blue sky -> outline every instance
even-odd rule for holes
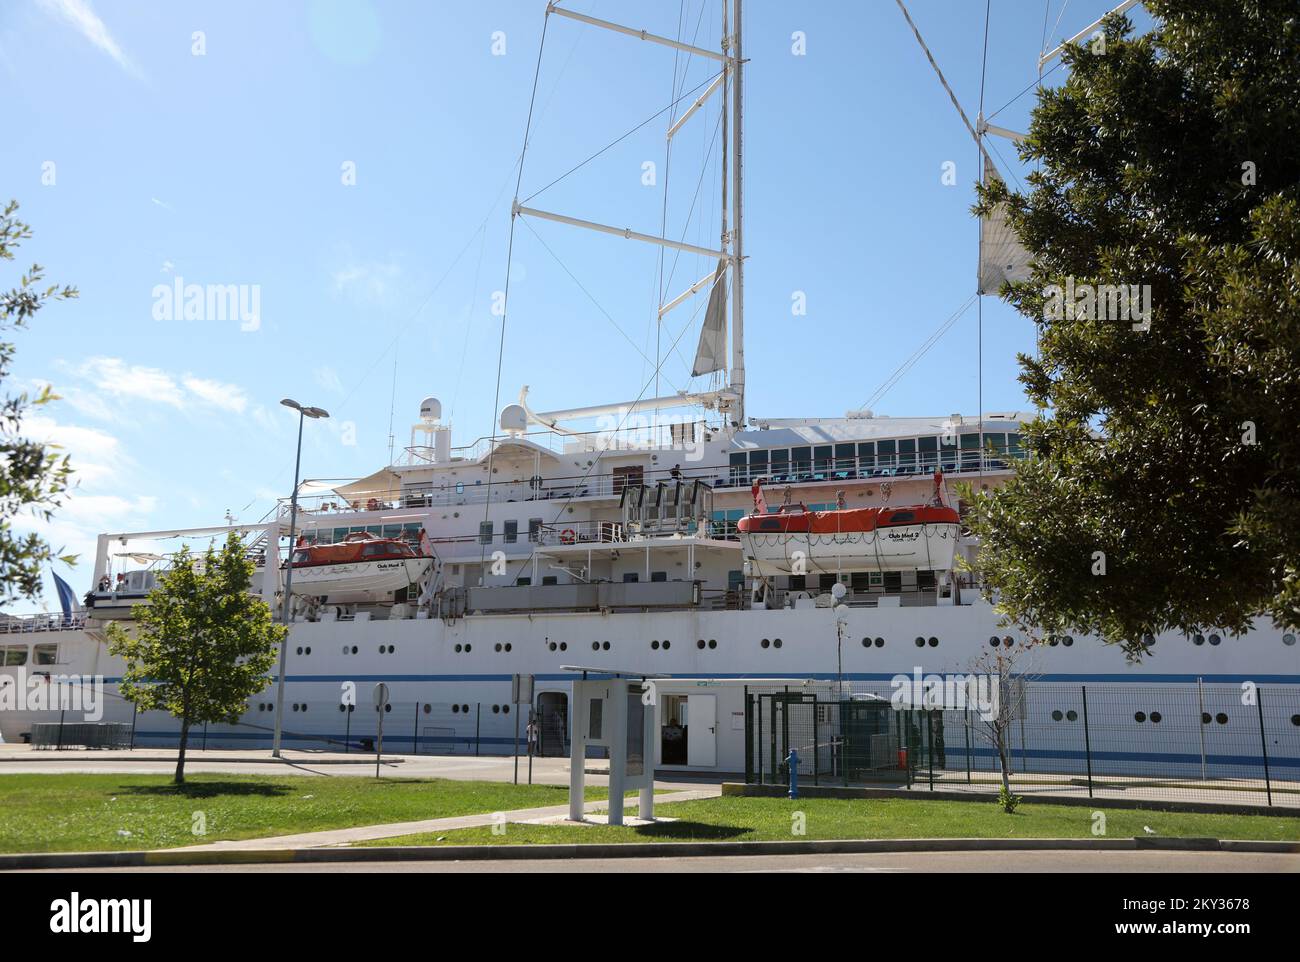
[[[509,208],[545,8],[544,0],[293,2],[30,1],[0,4],[0,77],[6,109],[0,180],[36,233],[2,277],[6,287],[31,260],[82,291],[80,300],[48,307],[19,337],[14,379],[25,389],[47,381],[65,398],[29,420],[29,432],[65,444],[79,472],[79,487],[46,533],[84,559],[68,580],[86,590],[96,532],[220,523],[228,509],[242,522],[258,519],[292,486],[294,417],[277,403],[285,395],[329,409],[332,419],[307,426],[303,475],[341,478],[369,473],[387,461],[390,413],[399,451],[424,395],[440,396],[461,445],[493,430],[499,322],[490,308],[505,279]],[[973,292],[977,228],[969,213],[977,152],[891,0],[750,1],[746,11],[746,310],[750,415],[837,416],[861,404]],[[500,404],[511,402],[525,383],[537,410],[636,398],[653,371],[658,248],[532,220],[517,229]],[[527,197],[712,74],[702,59],[687,65],[673,51],[554,17],[548,25],[521,197]],[[669,234],[716,246],[715,107],[694,117],[665,167],[662,117],[530,201],[530,205],[656,234],[667,194]],[[989,114],[1033,84],[1046,6],[1049,36],[1073,34],[1112,5],[1102,0],[1062,1],[993,0],[985,100]],[[873,409],[893,416],[975,412],[977,405],[975,310],[971,310]],[[969,113],[978,107],[984,6],[976,0],[912,0],[908,6]],[[992,298],[984,303],[984,409],[1021,408],[1014,353],[1032,348],[1032,325]],[[664,34],[717,43],[720,0],[651,3],[569,0],[569,8]],[[182,278],[186,284],[238,285],[259,295],[258,321],[156,319],[154,289]],[[708,384],[686,376],[699,327],[690,305],[668,315],[662,343],[681,340],[663,370],[662,391]],[[683,256],[664,287],[674,294],[710,270],[706,260]],[[1008,105],[994,121],[1024,130],[1033,93]],[[1008,143],[998,145],[1011,177],[1024,176]],[[957,186],[941,183],[944,162],[956,162]],[[794,292],[806,295],[807,316],[791,316]],[[642,184],[645,161],[656,163],[655,185]],[[803,56],[791,51],[796,30],[807,39]]]

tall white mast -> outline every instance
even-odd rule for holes
[[[736,397],[736,423],[743,429],[745,422],[745,378],[743,320],[743,210],[742,109],[743,103],[742,0],[733,0],[734,20],[734,33],[730,40],[730,50],[725,50],[728,38],[724,37],[724,52],[730,53],[732,76],[732,114],[731,118],[732,150],[732,256],[733,277],[732,298],[732,352],[730,386]]]

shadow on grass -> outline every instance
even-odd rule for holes
[[[658,822],[650,825],[638,826],[633,830],[639,835],[667,839],[693,840],[708,839],[730,839],[753,833],[752,829],[743,827],[684,821]]]
[[[209,798],[221,796],[234,796],[281,797],[294,793],[294,788],[290,786],[261,782],[202,781],[185,783],[180,785],[170,782],[165,784],[136,786],[121,786],[113,793],[119,795],[136,795],[160,797]]]

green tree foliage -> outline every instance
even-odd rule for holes
[[[36,533],[21,535],[12,531],[13,516],[25,511],[47,522],[68,488],[71,470],[67,456],[59,454],[56,446],[21,438],[22,419],[28,410],[57,399],[47,386],[31,399],[25,392],[14,395],[0,394],[0,605],[22,598],[35,599],[41,591],[40,567],[57,557],[67,563],[75,562],[75,556],[61,555]],[[48,301],[75,298],[79,294],[74,287],[54,285],[42,288],[43,268],[34,264],[19,280],[19,286],[0,292],[0,338],[12,330],[23,328]],[[15,217],[19,204],[11,200],[0,214],[0,260],[12,261],[22,241],[31,237],[30,227]],[[14,344],[0,340],[0,384],[8,375],[15,349]]]
[[[1236,634],[1265,614],[1280,626],[1300,623],[1300,170],[1300,13],[1295,4],[1260,0],[1148,0],[1157,27],[1138,38],[1125,17],[1107,18],[1103,40],[1068,49],[1069,79],[1040,95],[1021,157],[1038,165],[1022,194],[995,183],[982,192],[977,212],[1005,200],[1013,228],[1036,259],[1031,280],[1007,287],[1003,296],[1040,326],[1039,355],[1020,357],[1021,378],[1040,415],[1025,431],[1029,457],[1005,486],[979,502],[973,526],[982,539],[980,565],[1004,612],[1031,631],[1088,630],[1140,658],[1150,633],[1215,627]],[[1149,329],[1140,321],[1054,313],[1050,285],[1064,286],[1150,285]]]
[[[268,604],[248,592],[254,568],[233,531],[219,552],[210,547],[200,563],[184,548],[173,559],[173,567],[160,577],[158,587],[149,594],[147,603],[135,607],[136,628],[133,635],[114,622],[107,629],[110,653],[128,662],[119,691],[141,711],[164,710],[181,720],[180,746],[175,781],[182,784],[188,736],[191,726],[217,722],[234,723],[245,709],[247,700],[265,688],[287,627],[272,623]]]

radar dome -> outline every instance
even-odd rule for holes
[[[420,417],[424,420],[436,421],[441,418],[442,410],[441,403],[436,397],[427,397],[421,402],[420,409]]]
[[[502,430],[513,434],[525,432],[527,425],[527,415],[523,407],[517,404],[511,404],[502,409],[500,420],[500,426]]]

